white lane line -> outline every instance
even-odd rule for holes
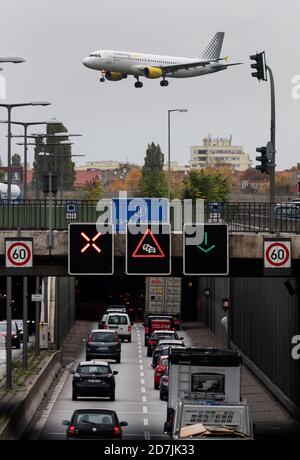
[[[148,426],[148,422],[149,424],[148,419],[143,419],[143,422],[145,426]]]
[[[146,440],[150,440],[150,432],[144,432],[145,441]]]
[[[142,364],[143,362],[141,358],[139,361],[139,364]]]
[[[148,408],[145,406],[143,406],[143,413],[148,413]]]
[[[147,402],[147,397],[145,396],[143,396],[142,399],[143,402]]]
[[[142,393],[145,393],[146,391],[145,387],[142,387],[141,390]]]
[[[143,377],[144,377],[144,372],[140,372],[140,376]]]
[[[143,365],[140,365],[140,370],[143,370],[144,369]]]
[[[144,385],[145,383],[145,379],[141,379],[141,385]]]

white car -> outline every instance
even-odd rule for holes
[[[105,329],[110,329],[116,331],[121,341],[124,340],[128,340],[128,342],[131,342],[131,322],[129,317],[128,314],[122,313],[116,312],[118,313],[108,313],[106,318],[105,321]]]

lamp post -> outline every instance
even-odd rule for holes
[[[29,136],[28,135],[28,127],[31,126],[40,125],[44,125],[57,124],[62,122],[55,120],[50,120],[48,121],[24,122],[16,121],[11,121],[11,124],[23,126],[24,130],[24,134],[22,135],[14,135],[11,137],[24,137],[24,160],[23,181],[23,199],[26,200],[27,198],[27,155],[28,151],[27,140]],[[9,123],[5,120],[0,120],[0,123]]]
[[[169,109],[168,112],[168,199],[170,202],[171,198],[171,161],[170,142],[170,118],[171,112],[180,112],[184,113],[188,112],[188,109]]]
[[[7,104],[1,103],[0,106],[7,109],[8,119],[7,118],[8,132],[8,155],[7,176],[8,182],[7,193],[8,215],[8,228],[10,229],[12,225],[11,200],[11,113],[12,109],[17,107],[34,106],[45,106],[51,103],[42,101],[40,102],[19,103],[11,104]],[[12,286],[12,280],[11,276],[7,276],[7,286],[6,309],[6,322],[7,326],[6,335],[6,387],[11,389],[12,383],[12,345],[11,332],[12,328],[11,321],[11,307],[10,303]]]
[[[11,210],[11,136],[12,138],[11,131],[11,113],[12,109],[16,107],[35,106],[46,106],[50,105],[50,102],[42,101],[37,102],[21,103],[9,104],[5,104],[1,103],[0,106],[6,108],[8,113],[8,118],[7,122],[8,128],[8,157],[7,174],[8,186],[7,191],[8,213],[8,227],[11,228],[12,219]]]

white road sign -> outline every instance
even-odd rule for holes
[[[264,240],[264,268],[272,269],[281,268],[291,268],[291,240]]]
[[[32,239],[13,239],[6,238],[5,240],[6,268],[29,268],[33,266],[33,243]]]

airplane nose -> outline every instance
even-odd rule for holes
[[[87,57],[83,59],[82,64],[87,67],[90,67],[90,59],[91,58]]]

